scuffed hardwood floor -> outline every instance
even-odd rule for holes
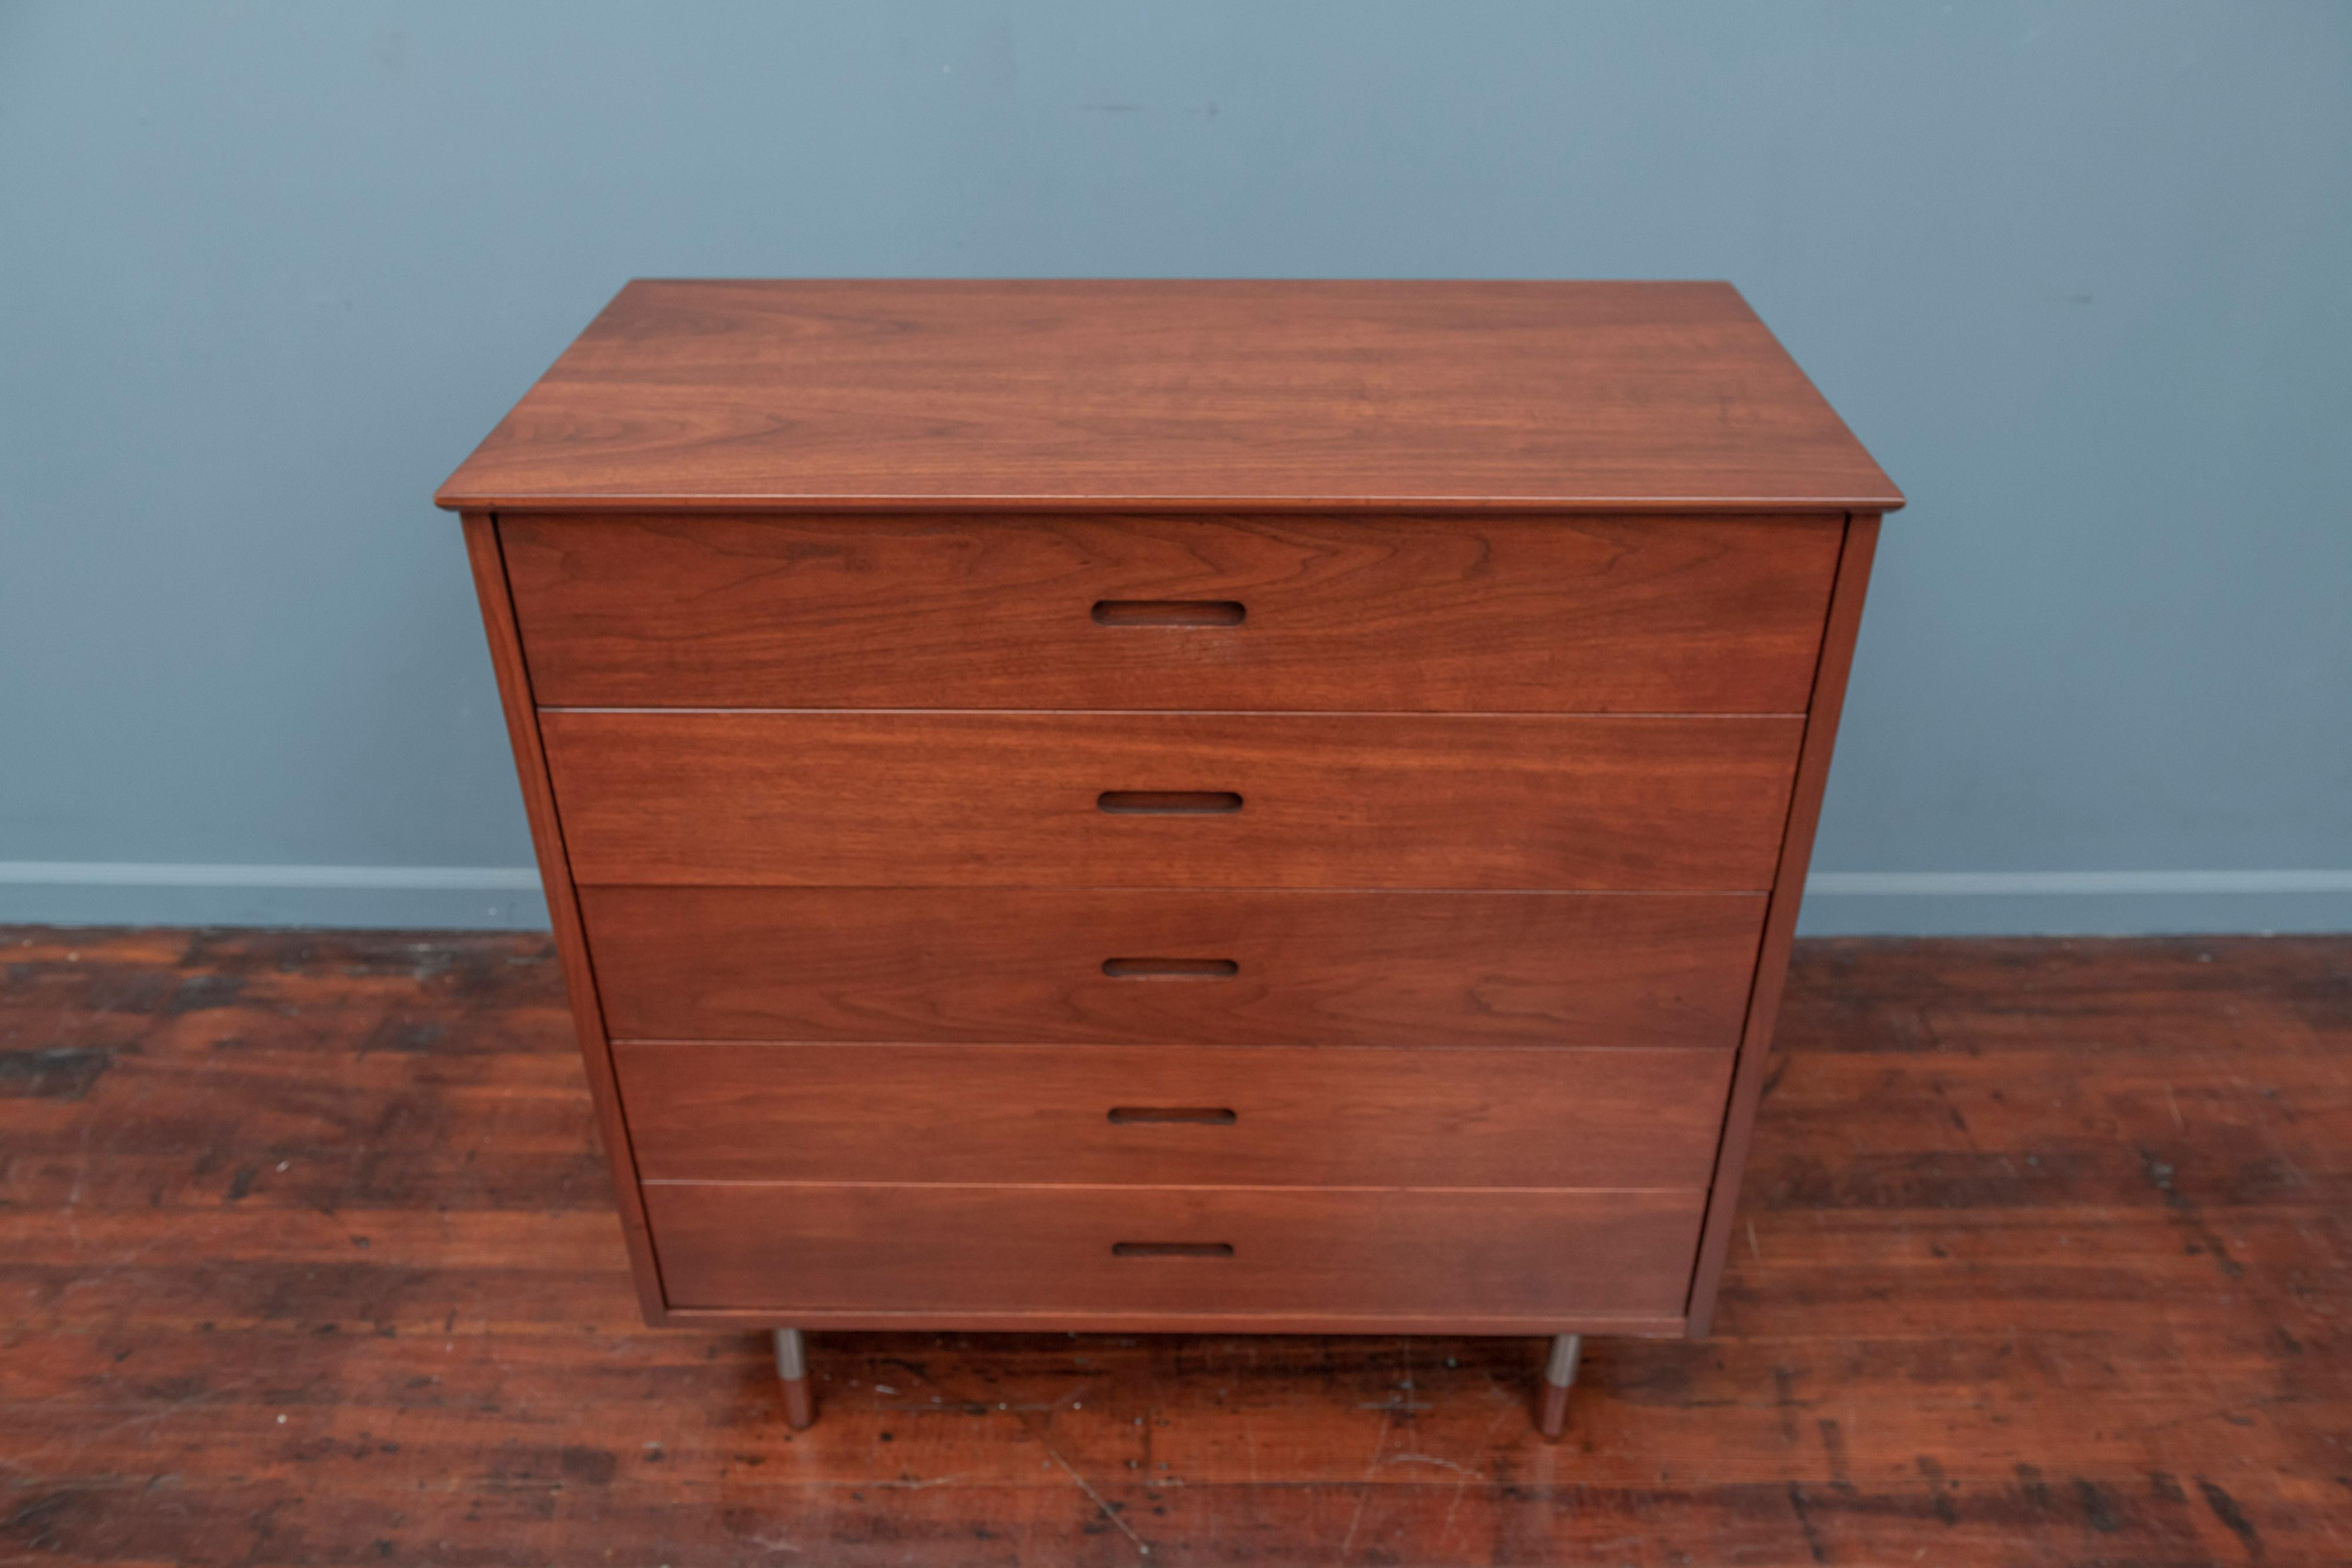
[[[787,1431],[761,1337],[639,1327],[551,955],[534,936],[0,929],[0,1562],[110,1563],[1247,1564],[2352,1563],[2352,938],[1801,944],[1716,1336],[1704,1343],[1591,1342],[1568,1442],[1547,1448],[1528,1427],[1536,1341],[813,1335],[820,1425]]]

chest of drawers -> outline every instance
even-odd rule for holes
[[[1732,289],[1701,283],[635,282],[624,290],[440,491],[460,511],[637,1286],[649,1322],[772,1328],[793,1419],[807,1419],[804,1327],[1485,1333],[1555,1336],[1542,1421],[1557,1431],[1580,1335],[1706,1333],[1880,517],[1902,499]]]

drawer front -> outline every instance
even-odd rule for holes
[[[579,897],[609,1033],[617,1039],[933,1042],[1623,1046],[1735,1047],[1744,1017],[1765,903],[1761,894],[966,889],[585,887]]]
[[[540,701],[557,706],[669,706],[1785,713],[1805,708],[1843,527],[1838,518],[951,518],[594,519],[508,516],[499,529],[531,680]]]
[[[1417,1050],[1339,1047],[945,1046],[631,1043],[614,1048],[633,1147],[642,1177],[651,1181],[908,1182],[1153,1186],[1698,1188],[1707,1182],[1722,1118],[1730,1054],[1682,1050]]]
[[[572,873],[581,883],[934,886],[1287,887],[1760,892],[1771,884],[1802,719],[1309,715],[667,713],[544,711],[541,730]]]
[[[1297,1189],[647,1184],[645,1202],[667,1297],[671,1308],[924,1313],[1069,1312],[1139,1315],[1287,1313],[1563,1322],[1583,1317],[1679,1315],[1685,1304],[1704,1195],[1700,1192],[1440,1192]]]

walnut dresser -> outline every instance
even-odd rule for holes
[[[1538,1423],[1559,1431],[1581,1334],[1703,1335],[1723,1257],[1879,522],[1903,498],[1729,286],[1684,283],[636,281],[623,290],[438,493],[460,512],[638,1289],[649,1322],[772,1330],[790,1419],[811,1418],[803,1328],[1492,1333],[1551,1337]]]

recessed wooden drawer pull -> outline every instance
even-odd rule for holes
[[[1113,1244],[1112,1252],[1115,1257],[1156,1258],[1232,1258],[1234,1254],[1234,1245],[1227,1243],[1123,1241]]]
[[[1117,1106],[1108,1112],[1108,1120],[1114,1124],[1183,1124],[1207,1125],[1228,1125],[1237,1123],[1237,1113],[1231,1108],[1172,1106]]]
[[[1099,793],[1097,803],[1102,811],[1113,814],[1232,814],[1242,810],[1243,796],[1233,791],[1188,791],[1106,790]]]
[[[1235,977],[1238,972],[1238,961],[1221,958],[1123,957],[1105,959],[1100,967],[1106,977],[1135,978],[1217,979]]]
[[[1150,627],[1229,627],[1243,624],[1246,617],[1246,606],[1236,601],[1171,601],[1106,600],[1093,604],[1092,618],[1097,624],[1108,626]]]

